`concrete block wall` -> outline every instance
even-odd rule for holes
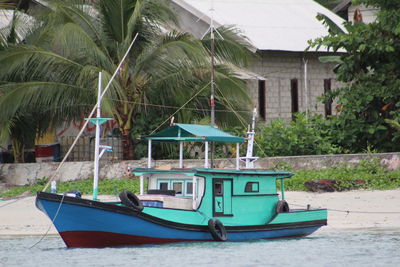
[[[336,75],[332,72],[334,65],[332,64],[321,63],[318,58],[326,54],[312,52],[302,53],[296,52],[274,51],[261,51],[257,60],[251,64],[251,70],[266,78],[266,95],[265,112],[267,121],[279,118],[291,119],[292,115],[291,108],[292,104],[291,93],[291,79],[297,79],[298,83],[299,112],[305,112],[308,106],[308,111],[324,114],[325,110],[324,105],[317,100],[324,92],[324,79],[331,79],[331,89],[333,90],[341,85],[334,79]],[[258,83],[247,83],[254,103],[258,106]],[[306,100],[306,92],[304,78],[304,60],[307,60],[307,70],[308,100]],[[333,111],[335,110],[333,104]]]

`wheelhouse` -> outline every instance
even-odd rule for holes
[[[181,124],[177,124],[155,134],[141,138],[148,141],[148,168],[138,168],[133,170],[133,174],[140,177],[140,199],[149,212],[160,213],[160,209],[171,209],[193,211],[208,217],[218,217],[226,225],[238,223],[246,225],[262,224],[272,219],[275,214],[275,210],[279,197],[276,184],[278,178],[282,181],[282,191],[281,195],[283,201],[283,179],[291,177],[293,173],[282,171],[274,171],[251,169],[239,169],[239,144],[245,140],[239,137],[232,136],[212,126]],[[165,169],[152,169],[151,154],[151,146],[153,141],[176,142],[180,145],[180,153],[179,168]],[[208,142],[231,142],[237,144],[236,169],[216,169],[208,168]],[[183,159],[183,145],[185,141],[205,142],[205,155],[204,168],[196,168],[190,169],[184,168]],[[147,190],[145,190],[145,181],[147,181]]]

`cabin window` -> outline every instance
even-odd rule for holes
[[[259,183],[257,182],[247,182],[245,188],[245,192],[259,192]]]
[[[214,185],[214,195],[223,195],[222,186],[222,182],[215,182]]]
[[[172,190],[174,190],[176,195],[181,195],[183,194],[182,190],[183,188],[182,184],[184,183],[180,182],[173,182],[172,185]]]
[[[166,191],[174,191],[176,196],[185,197],[192,197],[193,195],[193,179],[158,179],[157,182],[157,190]],[[196,186],[197,193],[195,194],[203,194],[203,192],[198,190],[201,190],[202,186],[202,184],[198,185],[200,186]],[[199,178],[197,178],[198,183],[199,182]],[[152,189],[154,188],[149,188]]]
[[[193,182],[186,182],[186,191],[185,195],[192,195],[193,193]]]
[[[166,182],[160,182],[159,185],[159,189],[162,190],[168,190],[168,184],[170,183]]]

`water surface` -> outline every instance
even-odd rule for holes
[[[0,266],[41,266],[133,266],[137,267],[160,266],[283,266],[347,266],[351,267],[360,266],[400,266],[400,230],[353,230],[349,231],[321,231],[304,238],[269,240],[260,240],[249,242],[224,242],[180,243],[164,245],[117,248],[89,249],[67,249],[60,237],[47,237],[33,248],[29,248],[41,238],[38,237],[0,238]]]

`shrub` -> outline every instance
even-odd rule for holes
[[[283,156],[306,155],[331,154],[339,153],[343,150],[332,142],[332,138],[327,135],[324,121],[321,115],[315,115],[307,120],[305,114],[299,113],[294,120],[289,123],[286,122],[281,119],[274,120],[268,126],[260,125],[256,135],[256,139],[262,150],[256,149],[257,155],[261,157],[266,156]]]

